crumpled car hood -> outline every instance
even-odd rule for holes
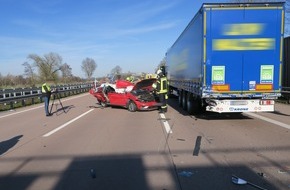
[[[145,89],[150,90],[152,89],[152,84],[156,82],[156,79],[155,78],[151,78],[149,79],[145,79],[138,82],[137,82],[133,88],[133,90]]]

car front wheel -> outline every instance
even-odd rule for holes
[[[100,101],[101,106],[103,107],[107,107],[107,103],[102,101]]]
[[[137,108],[136,104],[132,101],[131,100],[128,104],[128,111],[133,112],[134,112],[138,109]]]

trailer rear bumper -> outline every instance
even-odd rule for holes
[[[272,112],[274,111],[274,107],[275,101],[272,99],[266,100],[268,99],[258,99],[244,100],[246,99],[240,100],[229,100],[231,99],[219,100],[211,99],[206,101],[207,105],[206,107],[206,111],[222,113],[226,113],[247,112]]]

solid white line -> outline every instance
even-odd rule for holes
[[[49,132],[44,135],[43,136],[43,137],[47,137],[53,134],[67,126],[73,122],[84,116],[90,112],[94,110],[95,109],[90,109],[90,110],[73,119],[66,123],[53,130]]]
[[[0,116],[0,119],[3,118],[18,114],[22,113],[36,109],[37,109],[45,106],[43,105],[41,106],[40,106],[28,109],[17,112],[12,113],[7,115]]]
[[[9,114],[1,116],[0,115],[0,119],[3,118],[18,114],[34,110],[40,108],[44,107],[44,105],[40,106],[39,106],[32,108],[28,109],[17,112],[16,112]],[[89,94],[85,94],[83,95],[82,95],[75,97],[68,98],[64,100],[62,100],[63,102],[74,99],[87,95]]]
[[[247,112],[245,113],[243,113],[249,115],[253,117],[255,117],[262,120],[269,122],[274,124],[285,128],[290,129],[290,125],[288,125],[284,123],[271,119],[267,118],[263,116],[258,115],[258,114]]]
[[[165,121],[166,118],[164,114],[162,113],[160,113],[160,117],[165,120],[161,120],[163,121],[163,124],[167,133],[172,133],[171,127],[170,126],[166,120]]]

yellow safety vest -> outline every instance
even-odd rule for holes
[[[45,83],[42,85],[42,93],[47,93],[51,91],[50,86]]]
[[[162,77],[158,79],[157,82],[157,93],[160,94],[167,93],[168,89],[167,88],[168,84],[167,86],[167,79],[166,77]]]

